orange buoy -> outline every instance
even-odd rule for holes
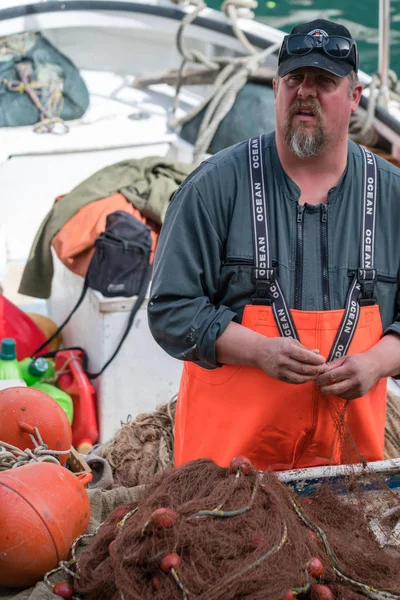
[[[86,531],[89,523],[90,507],[88,496],[84,486],[91,478],[91,474],[76,477],[67,469],[58,465],[43,462],[30,464],[0,473],[0,586],[15,587],[27,587],[35,584],[50,570],[58,566],[59,561],[67,559],[74,539]]]
[[[35,433],[34,427],[37,428],[43,441],[50,450],[63,451],[69,451],[72,443],[72,430],[65,412],[52,398],[42,391],[27,387],[13,387],[0,391],[0,440],[24,450],[27,448],[31,449],[35,447],[30,435]],[[59,456],[60,463],[65,464],[69,454]]]

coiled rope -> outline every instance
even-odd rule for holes
[[[272,45],[261,52],[251,44],[239,26],[238,19],[244,17],[253,18],[254,14],[251,9],[256,8],[258,4],[256,0],[225,0],[220,8],[231,21],[235,35],[245,48],[248,54],[240,57],[215,57],[211,59],[197,49],[188,50],[183,47],[183,34],[185,29],[199,14],[206,6],[203,0],[190,0],[190,4],[194,5],[194,10],[183,18],[179,27],[176,39],[177,47],[182,57],[182,61],[179,71],[173,108],[168,120],[168,126],[173,129],[177,128],[194,118],[198,114],[208,105],[200,127],[195,145],[193,162],[198,165],[205,155],[219,125],[231,109],[239,92],[247,82],[250,75],[254,73],[265,59],[279,49],[281,43]],[[184,70],[188,63],[195,63],[203,65],[211,70],[220,71],[217,76],[210,92],[199,105],[180,119],[175,118],[180,100],[181,83]],[[174,0],[176,4],[187,5],[186,0]]]
[[[369,96],[366,116],[363,118],[354,114],[350,120],[349,131],[349,136],[354,142],[370,146],[374,146],[378,140],[378,135],[373,126],[373,122],[377,106],[382,105],[383,94],[383,90],[381,77],[379,73],[375,73],[372,77],[371,81],[366,88],[369,89]],[[389,70],[389,99],[396,102],[400,103],[400,83],[396,74],[393,70]]]
[[[0,472],[37,462],[48,462],[60,465],[59,458],[64,455],[69,455],[70,450],[62,451],[50,450],[43,440],[37,427],[34,427],[34,434],[29,434],[32,441],[35,446],[33,450],[29,449],[22,450],[12,445],[2,441],[0,441]]]

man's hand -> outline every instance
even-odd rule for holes
[[[304,347],[297,341],[290,338],[280,338],[264,338],[264,342],[262,350],[259,354],[257,362],[257,366],[272,377],[287,383],[298,384],[309,382],[319,375],[323,373],[326,368],[326,362],[324,357],[319,354],[317,350],[311,350]]]
[[[322,394],[336,395],[346,400],[353,400],[366,394],[378,380],[381,376],[376,367],[376,361],[372,360],[370,355],[366,352],[343,357],[327,364],[324,373],[318,376],[315,380],[315,384],[320,387]]]

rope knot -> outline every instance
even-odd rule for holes
[[[258,7],[258,0],[224,0],[221,6],[221,11],[225,13],[228,18],[232,17],[233,10],[238,18],[243,18],[254,19],[256,14],[252,11]]]

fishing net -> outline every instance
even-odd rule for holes
[[[397,395],[389,391],[387,397],[386,427],[385,432],[385,458],[396,458],[400,457],[400,396]]]
[[[176,405],[176,396],[168,402],[157,406],[156,410],[150,413],[143,413],[137,416],[135,420],[128,418],[127,422],[122,423],[121,427],[113,438],[96,452],[110,464],[114,480],[114,486],[132,487],[148,483],[154,475],[160,473],[173,462],[173,433]]]
[[[312,497],[300,498],[272,472],[260,473],[244,458],[233,459],[229,468],[223,468],[208,460],[199,459],[175,469],[170,467],[163,473],[154,477],[141,503],[120,507],[103,525],[79,558],[74,582],[75,590],[87,600],[116,599],[130,600],[149,599],[165,600],[197,598],[203,600],[257,599],[281,600],[296,597],[316,600],[370,598],[385,599],[400,598],[400,549],[395,545],[382,545],[382,536],[376,536],[370,522],[378,513],[377,507],[365,500],[357,478],[353,477],[351,497],[343,492],[343,484],[349,485],[349,479],[319,486]],[[400,499],[386,487],[384,500],[379,490],[379,509],[385,501],[386,513],[391,505],[392,516]]]
[[[400,496],[388,486],[390,474],[376,472],[364,459],[354,442],[347,424],[347,402],[331,400],[329,406],[336,434],[332,440],[331,463],[340,455],[342,466],[331,476],[332,466],[324,467],[318,483],[304,483],[305,474],[299,473],[299,482],[290,481],[291,473],[259,472],[243,456],[233,460],[229,468],[223,468],[208,460],[200,459],[176,468],[172,467],[174,400],[158,407],[154,413],[144,414],[124,424],[114,438],[102,448],[102,455],[110,462],[117,484],[128,485],[146,482],[144,495],[140,502],[121,506],[105,522],[77,560],[74,579],[75,597],[87,600],[191,599],[208,600],[290,600],[294,598],[320,600],[370,598],[378,600],[400,600]]]

